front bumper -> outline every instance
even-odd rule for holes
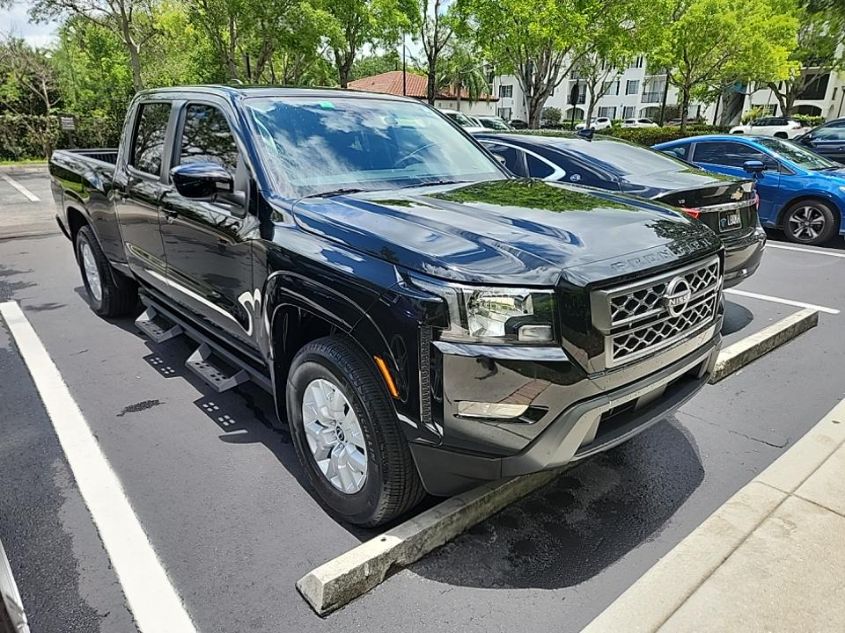
[[[757,228],[754,232],[737,239],[727,238],[723,240],[725,248],[725,264],[724,287],[729,288],[735,286],[755,273],[761,262],[767,239],[765,232],[762,228]]]
[[[486,480],[494,480],[558,467],[608,449],[628,439],[671,414],[705,385],[715,364],[721,341],[718,331],[721,327],[721,316],[713,326],[682,344],[652,358],[597,376],[580,375],[575,365],[562,360],[545,359],[541,351],[535,351],[537,360],[492,359],[488,356],[471,358],[449,353],[443,357],[444,412],[443,421],[444,442],[437,446],[411,443],[411,450],[426,490],[435,495],[453,495]],[[526,414],[514,420],[463,419],[454,413],[459,398],[478,399],[484,392],[489,402],[520,402],[529,406]],[[511,393],[505,398],[490,399],[501,393]]]

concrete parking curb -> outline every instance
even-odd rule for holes
[[[296,582],[298,590],[319,615],[324,615],[339,608],[378,585],[393,571],[412,563],[471,527],[496,513],[506,506],[548,483],[566,469],[557,469],[483,485],[468,492],[448,499],[313,570]]]
[[[763,522],[845,442],[845,401],[841,401],[801,439],[752,481],[740,490],[642,576],[584,629],[581,633],[650,633],[658,630]]]
[[[818,310],[806,308],[784,318],[756,333],[741,340],[722,350],[710,379],[711,384],[718,382],[757,359],[817,325],[818,321]]]
[[[341,607],[380,584],[392,571],[407,566],[503,508],[546,484],[563,471],[557,470],[529,475],[483,485],[468,492],[448,499],[379,536],[367,541],[308,573],[296,583],[297,589],[318,614],[324,615]],[[712,382],[718,381],[817,324],[819,312],[806,308],[729,347],[720,354]],[[737,545],[780,501],[781,497],[763,492],[753,503],[738,496],[736,515],[728,517],[728,526],[736,532]],[[721,561],[717,549],[700,554],[694,547],[685,564],[710,570]],[[714,518],[712,530],[723,533],[727,528],[723,520]],[[684,592],[679,584],[674,590]]]

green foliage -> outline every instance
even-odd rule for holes
[[[383,55],[375,54],[360,58],[354,62],[350,79],[354,80],[396,70],[401,70],[402,66],[402,61],[401,57],[397,51],[389,51]]]
[[[708,134],[723,133],[727,130],[722,127],[699,124],[687,126],[687,130],[682,130],[678,127],[634,128],[613,127],[602,131],[598,134],[610,136],[642,145],[647,146],[693,136]],[[550,136],[571,135],[571,132],[562,132],[558,130],[521,130],[513,133],[544,136]]]
[[[753,107],[743,113],[741,117],[741,123],[744,125],[749,123],[766,115],[766,112],[764,108],[757,106],[758,107]]]
[[[795,0],[679,0],[662,39],[648,61],[659,67],[670,68],[669,81],[679,89],[682,116],[685,116],[691,98],[696,97],[709,100],[736,81],[749,82],[768,77],[783,79],[787,77],[793,64],[787,57],[795,45],[798,21],[795,15]]]
[[[560,123],[562,116],[562,112],[559,108],[551,106],[543,108],[542,115],[542,119],[548,124],[552,125],[556,125]]]
[[[817,116],[800,114],[794,114],[791,118],[809,127],[815,127],[820,125],[825,122],[825,117],[821,116]]]

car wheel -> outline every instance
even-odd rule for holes
[[[820,200],[804,200],[793,204],[787,211],[784,216],[783,228],[787,238],[791,241],[804,244],[819,245],[829,241],[837,230],[836,216],[830,206]]]
[[[370,527],[387,522],[415,506],[424,496],[423,488],[382,379],[376,372],[373,365],[354,343],[345,338],[333,336],[310,342],[299,351],[292,362],[286,388],[287,413],[296,451],[311,484],[322,501],[340,518],[353,524]]]
[[[784,139],[788,139],[788,135],[786,133],[782,132],[778,132],[774,134],[775,139],[776,138]]]
[[[134,282],[112,269],[90,227],[84,226],[76,233],[75,244],[76,255],[90,307],[100,316],[109,317],[121,316],[130,312],[137,307],[137,288]]]

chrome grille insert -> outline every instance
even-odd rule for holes
[[[718,256],[682,268],[613,289],[594,292],[591,297],[593,324],[605,336],[605,366],[614,367],[647,355],[680,341],[712,323],[716,315],[722,282]]]

